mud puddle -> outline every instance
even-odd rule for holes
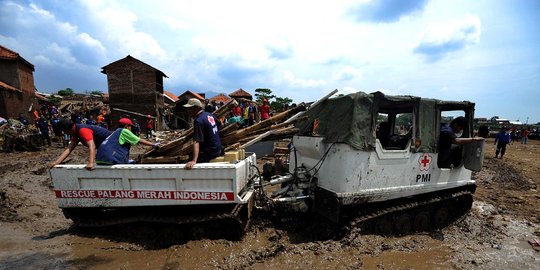
[[[480,269],[539,269],[540,253],[533,250],[526,241],[535,236],[536,226],[498,214],[494,206],[480,202],[475,202],[473,209],[464,219],[442,231],[398,237],[386,237],[374,235],[357,235],[352,241],[328,240],[299,241],[295,233],[270,226],[264,223],[255,224],[241,241],[230,241],[222,239],[188,239],[166,247],[145,246],[140,243],[118,238],[105,234],[87,234],[75,233],[69,229],[46,235],[36,236],[17,227],[15,223],[0,223],[0,269],[205,269],[379,269],[468,269],[472,267]]]

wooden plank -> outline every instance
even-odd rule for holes
[[[190,158],[188,157],[190,156],[176,156],[166,157],[160,156],[162,157],[146,157],[141,159],[141,163],[144,164],[177,164]]]

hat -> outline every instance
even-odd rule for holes
[[[119,124],[124,125],[128,125],[132,126],[134,125],[132,121],[130,119],[126,118],[122,118],[119,120]]]
[[[187,104],[183,105],[183,106],[188,108],[189,107],[198,106],[196,107],[203,108],[203,104],[202,103],[199,99],[193,98],[192,98],[188,100]]]

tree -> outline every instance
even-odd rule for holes
[[[412,124],[413,119],[412,118],[412,113],[403,113],[398,115],[396,119],[396,126],[403,125],[403,126],[407,126],[411,124]]]
[[[91,95],[103,96],[103,92],[98,90],[93,90],[95,91],[91,91],[90,94]]]
[[[292,99],[285,97],[284,98],[280,97],[275,97],[275,101],[270,103],[271,110],[276,111],[281,111],[285,109],[291,102],[292,104]]]
[[[262,88],[258,88],[255,90],[255,94],[256,100],[258,103],[262,103],[263,99],[267,99],[269,103],[270,101],[270,100],[276,97],[275,95],[272,95],[272,90],[270,89]]]
[[[51,95],[47,97],[48,101],[52,103],[53,105],[57,106],[61,105],[60,104],[61,99],[54,95]]]
[[[58,91],[58,95],[63,96],[72,96],[74,93],[73,89],[69,88],[65,88],[67,89],[60,90]]]

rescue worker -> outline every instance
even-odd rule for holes
[[[499,132],[496,136],[495,141],[496,149],[496,153],[495,158],[498,158],[500,152],[500,159],[502,159],[506,151],[506,145],[510,143],[511,141],[511,136],[507,129],[504,127],[502,127]]]
[[[50,135],[49,124],[46,118],[42,114],[38,120],[36,124],[37,127],[41,135],[42,143],[44,146],[46,142],[49,146],[51,146],[51,139]]]
[[[137,135],[133,134],[131,130],[134,125],[132,121],[128,118],[121,118],[119,121],[119,128],[106,138],[98,149],[96,157],[97,164],[107,165],[118,164],[129,164],[129,155],[130,147],[139,143],[156,148],[158,148],[160,144],[151,142],[140,138]]]
[[[79,143],[81,143],[89,148],[89,154],[88,161],[85,167],[88,170],[93,170],[95,163],[96,148],[97,150],[103,141],[109,136],[110,136],[112,132],[101,127],[92,125],[76,124],[70,119],[66,118],[62,118],[58,124],[59,128],[67,134],[71,135],[71,140],[68,146],[59,157],[57,160],[50,164],[50,168],[60,164],[66,159]]]
[[[195,164],[207,162],[219,156],[225,155],[222,147],[218,129],[221,124],[215,116],[203,110],[204,106],[201,101],[195,98],[191,98],[184,106],[188,111],[190,117],[194,119],[194,127],[193,138],[194,142],[193,147],[193,152],[191,157],[191,161],[188,162],[185,167],[187,169],[192,169]]]
[[[261,116],[261,121],[263,121],[270,118],[270,107],[267,99],[265,97],[263,100],[263,104],[260,105],[259,109]]]
[[[152,137],[152,133],[154,126],[154,121],[152,116],[151,115],[147,115],[146,130],[146,139],[150,139],[148,138]]]
[[[437,164],[439,168],[450,168],[457,167],[461,165],[462,148],[461,145],[473,142],[474,141],[482,141],[485,139],[481,137],[467,138],[461,138],[464,129],[468,122],[465,117],[460,116],[452,120],[449,124],[445,124],[441,127],[439,139],[438,160]]]

